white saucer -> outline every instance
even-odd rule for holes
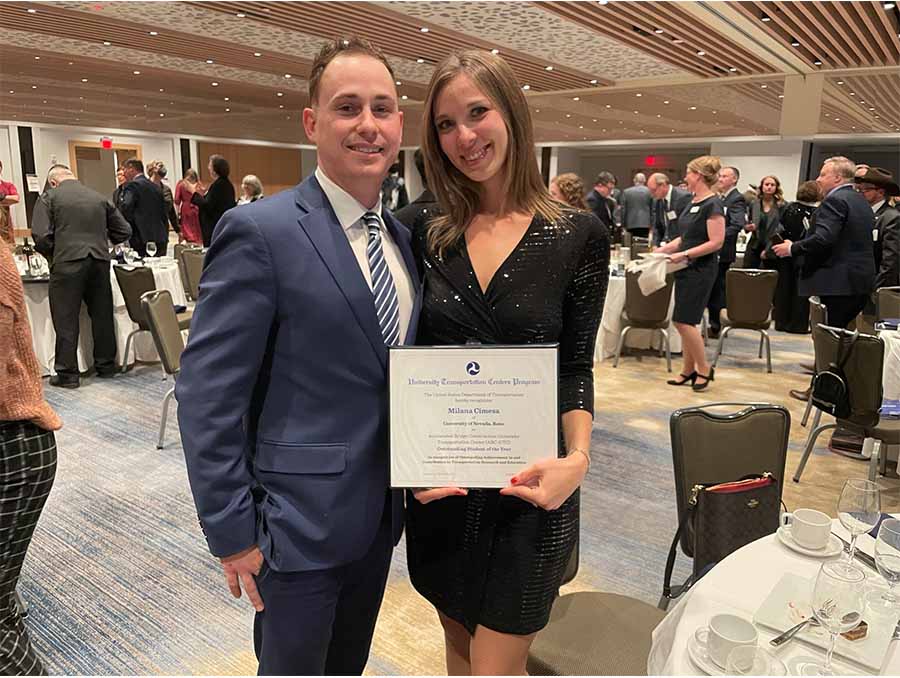
[[[823,549],[810,549],[802,546],[794,540],[789,527],[781,526],[776,533],[778,538],[784,545],[793,550],[807,556],[821,558],[828,558],[838,555],[843,552],[843,545],[836,535],[830,535],[828,544]]]
[[[725,669],[714,662],[708,652],[706,643],[705,641],[709,632],[707,627],[703,627],[699,630],[700,640],[697,639],[697,633],[691,635],[688,641],[687,647],[688,655],[695,666],[708,675],[715,676],[721,676],[726,675]]]

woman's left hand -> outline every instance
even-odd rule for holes
[[[688,257],[686,251],[680,251],[669,254],[669,259],[673,264],[677,264],[682,262],[687,261]]]
[[[581,484],[588,470],[588,461],[585,455],[579,452],[564,458],[551,458],[539,460],[524,469],[511,479],[511,484],[500,490],[500,495],[515,496],[545,510],[553,510],[559,508]]]

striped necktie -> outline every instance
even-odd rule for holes
[[[399,322],[399,307],[397,293],[393,278],[385,260],[383,250],[379,216],[373,212],[366,212],[362,218],[368,232],[367,255],[372,282],[372,287],[377,317],[385,344],[389,346],[398,344],[400,331]]]

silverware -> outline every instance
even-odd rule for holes
[[[789,641],[807,626],[820,626],[819,622],[812,616],[803,621],[774,638],[769,641],[770,645],[774,647],[778,647]]]
[[[854,552],[854,557],[873,570],[877,571],[877,567],[873,557],[863,552],[858,548]],[[832,533],[844,544],[843,552],[849,553],[850,547],[849,542],[838,535]]]

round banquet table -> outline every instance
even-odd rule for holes
[[[42,376],[55,374],[53,367],[55,355],[55,333],[50,312],[49,295],[49,285],[47,281],[31,281],[24,285],[26,308],[32,332],[33,345]],[[171,293],[174,305],[188,305],[177,265],[175,261],[161,256],[151,267],[157,289],[165,289]],[[117,343],[117,361],[120,365],[128,334],[137,327],[129,318],[123,297],[114,273],[114,266],[110,266],[110,272],[114,311],[114,326]],[[90,320],[85,305],[81,306],[78,358],[79,368],[83,373],[93,365],[93,345]],[[149,333],[143,332],[134,337],[129,357],[129,365],[135,361],[156,362],[159,358]]]
[[[730,613],[752,620],[756,612],[785,573],[792,573],[813,581],[824,559],[804,556],[785,547],[775,535],[770,535],[741,548],[719,563],[673,605],[666,616],[653,632],[651,651],[648,660],[648,675],[705,675],[689,657],[686,645],[697,629],[706,626],[710,617],[720,613]],[[766,626],[757,626],[761,645],[775,653],[787,665],[792,658],[803,656],[824,660],[825,652],[796,638],[775,651],[767,642],[778,634]],[[885,675],[900,675],[900,643],[891,642],[879,673]],[[874,614],[867,610],[863,615],[872,630],[876,624],[894,627],[898,618]],[[864,666],[848,664],[835,652],[836,669],[855,674],[864,673]],[[857,539],[858,548],[869,555],[873,553],[874,539],[865,533]],[[879,574],[855,561],[866,574],[867,582],[875,582],[874,587],[884,583]],[[846,530],[835,519],[832,532],[848,539]]]
[[[625,276],[610,276],[606,298],[595,348],[594,361],[598,362],[614,357],[620,334],[624,326],[622,314],[625,307],[626,281]],[[625,346],[631,348],[646,349],[653,348],[659,350],[662,336],[657,332],[641,329],[633,329],[628,332]],[[667,331],[669,335],[671,353],[680,353],[682,348],[680,336],[671,323],[671,315],[674,304],[674,296],[670,303],[669,314],[670,321]]]

